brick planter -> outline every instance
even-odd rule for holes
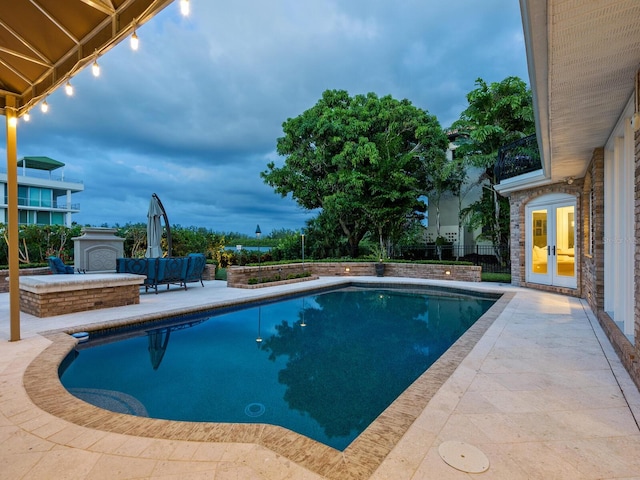
[[[44,317],[104,308],[135,304],[139,304],[139,290],[144,280],[145,276],[125,274],[89,274],[85,275],[69,275],[25,276],[20,278],[20,311],[39,317]]]
[[[385,262],[385,276],[394,277],[416,278],[481,282],[481,266],[434,264],[418,264]],[[272,265],[259,267],[251,266],[232,266],[227,269],[227,286],[238,288],[248,288],[250,278],[267,278],[279,275],[284,279],[290,274],[298,274],[303,272],[303,264],[297,263],[295,264]],[[375,266],[377,262],[323,262],[321,263],[304,263],[304,271],[314,276],[376,276]],[[296,282],[305,279],[292,279],[275,282],[260,283],[249,288],[257,288]]]

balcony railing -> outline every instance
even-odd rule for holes
[[[83,180],[76,179],[72,178],[68,178],[60,174],[53,174],[50,172],[33,169],[26,169],[26,171],[20,167],[18,167],[18,173],[17,175],[19,184],[21,178],[34,178],[38,179],[72,183],[83,184]],[[2,165],[4,166],[0,166],[0,174],[7,174],[7,170],[6,165]]]
[[[66,204],[68,203],[60,203],[56,201],[35,201],[32,199],[27,199],[19,196],[18,201],[18,207],[30,207],[34,209],[42,208],[47,209],[61,210],[65,211],[74,210],[80,210],[80,204],[78,203]],[[3,203],[0,196],[0,206],[5,207],[7,206],[7,199],[5,198]]]
[[[541,169],[542,167],[537,141],[536,135],[534,134],[511,143],[500,148],[498,152],[498,158],[494,168],[494,173],[498,182],[513,177]]]

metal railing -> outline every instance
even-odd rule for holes
[[[494,168],[494,173],[498,182],[510,178],[527,173],[542,169],[542,166],[537,141],[536,135],[534,134],[501,147],[498,152],[498,158]]]
[[[405,246],[396,248],[396,253],[392,258],[407,260],[450,260],[467,261],[482,267],[483,272],[502,273],[511,273],[510,250],[509,245],[446,245],[438,246],[431,243],[426,245],[414,246]]]
[[[19,196],[18,201],[18,207],[30,207],[35,209],[42,208],[47,209],[62,210],[66,211],[71,210],[80,210],[80,204],[78,203],[72,204],[60,203],[56,201],[40,201],[36,202]],[[6,197],[3,203],[0,203],[0,206],[5,207],[7,206],[7,202]]]
[[[19,184],[21,178],[34,178],[38,179],[55,181],[59,182],[72,183],[83,184],[83,180],[76,179],[72,178],[67,178],[66,176],[59,174],[51,174],[47,171],[42,171],[34,169],[28,169],[25,171],[20,167],[18,167],[18,173],[17,175]],[[7,170],[6,166],[0,166],[0,174],[7,174]]]

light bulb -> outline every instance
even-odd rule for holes
[[[92,72],[94,76],[94,77],[98,77],[100,74],[100,67],[96,59],[93,63],[92,66]]]
[[[65,91],[68,96],[73,96],[74,91],[72,86],[68,80],[67,83],[65,85]]]
[[[49,108],[48,104],[46,100],[46,98],[41,105],[41,110],[43,113],[47,113]]]
[[[30,115],[29,111],[26,111],[23,116],[23,118],[25,122],[29,122],[30,120]]]
[[[180,0],[180,6],[181,14],[184,16],[188,16],[190,12],[190,9],[189,0]]]
[[[18,122],[17,118],[14,116],[15,117],[10,117],[8,122],[10,127],[16,127]]]
[[[135,30],[134,30],[130,40],[131,49],[135,51],[138,50],[139,44],[139,40]]]

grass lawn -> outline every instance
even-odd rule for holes
[[[482,272],[481,277],[482,282],[492,282],[507,283],[511,283],[511,273],[498,273]]]

